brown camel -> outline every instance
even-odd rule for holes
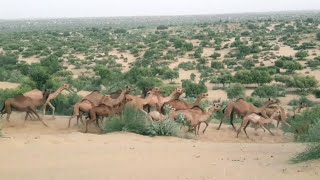
[[[117,114],[119,115],[123,110],[126,103],[132,101],[132,98],[128,97],[124,97],[121,102],[115,105],[111,106],[105,104],[101,104],[98,106],[92,108],[89,113],[90,119],[86,121],[86,128],[85,133],[87,133],[88,129],[88,125],[95,121],[96,121],[96,123],[97,127],[101,129],[101,126],[100,128],[98,117],[106,117],[111,116]]]
[[[119,94],[120,91],[118,89],[116,92],[112,93],[109,95],[105,96],[98,91],[96,90],[92,92],[85,97],[79,102],[74,105],[74,109],[73,114],[69,119],[68,127],[70,127],[71,121],[72,118],[77,117],[77,126],[80,119],[83,125],[84,124],[83,122],[81,113],[89,113],[90,109],[91,109],[96,106],[97,106],[101,103],[103,103],[111,105],[111,106],[120,101],[124,96],[120,96],[124,94],[123,93],[132,91],[132,89],[131,88],[127,86],[126,89]],[[112,99],[115,98],[116,96],[116,99]]]
[[[45,116],[47,104],[48,105],[51,107],[52,111],[52,118],[54,119],[55,108],[51,103],[50,101],[54,99],[59,95],[60,95],[63,90],[67,90],[69,91],[70,86],[69,84],[65,84],[59,88],[54,92],[50,94],[46,101],[43,105],[43,116]],[[36,89],[32,90],[23,94],[24,96],[29,97],[33,99],[42,99],[43,95],[42,96],[42,91],[38,90],[39,89]]]
[[[37,106],[39,106],[46,102],[47,98],[48,98],[50,93],[49,92],[45,90],[43,93],[42,98],[38,100],[33,99],[29,97],[27,97],[23,95],[22,94],[14,97],[15,98],[10,98],[6,100],[4,106],[1,111],[1,116],[7,113],[7,115],[6,119],[9,123],[10,116],[12,112],[12,110],[14,110],[22,112],[27,112],[25,119],[26,120],[29,113],[31,114],[32,113],[46,126],[47,126],[44,122],[40,117],[37,112]]]
[[[208,93],[202,93],[194,103],[195,104],[190,104],[184,101],[179,99],[175,99],[167,103],[165,103],[161,106],[162,108],[162,113],[164,113],[163,107],[167,104],[176,109],[177,111],[182,110],[193,109],[191,108],[195,109],[199,109],[202,110],[199,106],[202,100],[208,97]]]
[[[264,109],[272,104],[274,104],[278,103],[278,102],[269,98],[267,102],[265,103],[263,107],[259,108],[250,103],[245,101],[245,100],[241,98],[239,99],[231,102],[227,105],[223,111],[224,111],[224,115],[220,122],[219,127],[216,129],[219,130],[223,122],[229,118],[230,118],[230,122],[235,131],[237,131],[233,123],[233,114],[235,113],[242,118],[247,115],[254,113],[259,114],[257,113],[262,113],[263,117],[268,118],[268,117],[263,111]]]
[[[185,91],[181,88],[176,88],[169,96],[165,97],[162,95],[159,88],[156,87],[150,90],[150,91],[152,90],[156,92],[157,92],[155,97],[154,95],[153,97],[149,103],[145,107],[149,108],[148,109],[148,112],[150,112],[150,107],[154,107],[158,110],[162,107],[164,103],[166,103],[170,101],[172,101],[179,98],[184,92]],[[144,91],[148,90],[146,88],[143,92],[144,95],[142,96],[144,97],[146,96],[146,92]]]
[[[172,119],[176,120],[179,116],[181,113],[186,119],[186,120],[190,122],[191,123],[191,127],[194,129],[195,133],[195,135],[199,135],[200,124],[202,123],[202,122],[206,124],[206,126],[202,133],[204,133],[208,126],[208,122],[213,114],[215,112],[220,109],[221,109],[221,105],[219,104],[213,104],[212,107],[210,107],[208,111],[202,111],[189,109],[185,110],[181,110],[171,113],[171,119]]]

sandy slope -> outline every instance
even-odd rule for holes
[[[37,121],[28,121],[25,126],[21,124],[21,115],[15,116],[15,121],[9,124],[4,124],[5,135],[12,137],[0,139],[0,177],[4,180],[19,179],[32,180],[55,179],[94,179],[98,180],[115,179],[121,179],[125,180],[132,179],[179,179],[200,180],[244,178],[251,179],[288,179],[292,180],[299,179],[319,179],[320,162],[311,162],[295,165],[289,164],[287,160],[296,153],[303,150],[304,146],[300,144],[286,143],[291,139],[280,134],[274,137],[260,131],[258,137],[250,130],[251,140],[246,139],[243,134],[236,141],[234,132],[228,125],[224,125],[221,131],[215,130],[216,125],[211,124],[208,131],[197,140],[189,140],[170,137],[146,137],[129,133],[113,133],[105,135],[91,134],[83,134],[75,128],[65,129],[67,118],[62,116],[55,120],[46,120],[51,128],[45,128]]]

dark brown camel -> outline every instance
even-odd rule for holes
[[[224,115],[220,122],[219,127],[216,129],[219,130],[223,122],[229,118],[230,118],[230,122],[235,131],[237,131],[233,123],[233,114],[235,113],[240,117],[243,119],[244,116],[254,113],[263,115],[263,117],[268,118],[268,117],[265,113],[261,112],[267,108],[265,107],[271,106],[269,105],[274,104],[278,103],[278,102],[269,98],[266,102],[263,107],[259,108],[241,98],[239,99],[231,102],[223,109]]]

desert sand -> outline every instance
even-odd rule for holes
[[[45,128],[39,121],[28,121],[23,125],[22,114],[13,114],[12,122],[8,123],[2,120],[4,134],[9,138],[0,138],[0,174],[1,180],[38,180],[49,179],[53,180],[76,179],[93,179],[97,180],[116,179],[126,180],[133,179],[145,180],[156,179],[206,180],[219,179],[267,179],[296,180],[305,179],[319,179],[320,162],[309,162],[298,164],[293,164],[288,161],[293,155],[304,150],[305,145],[292,142],[292,137],[283,134],[280,130],[276,131],[276,137],[260,131],[256,134],[251,128],[248,132],[251,139],[247,139],[242,132],[237,140],[234,132],[227,123],[223,125],[221,131],[216,130],[217,124],[210,124],[209,129],[197,139],[184,139],[172,137],[148,137],[124,132],[104,134],[85,134],[77,128],[66,129],[68,117],[58,117],[54,120],[44,119],[49,124],[49,128]],[[89,132],[98,132],[93,125]]]

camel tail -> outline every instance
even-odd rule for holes
[[[227,104],[223,109],[222,111],[224,115],[226,109],[228,106]]]
[[[5,114],[4,113],[5,107],[5,103],[4,103],[2,108],[1,111],[1,115]]]

